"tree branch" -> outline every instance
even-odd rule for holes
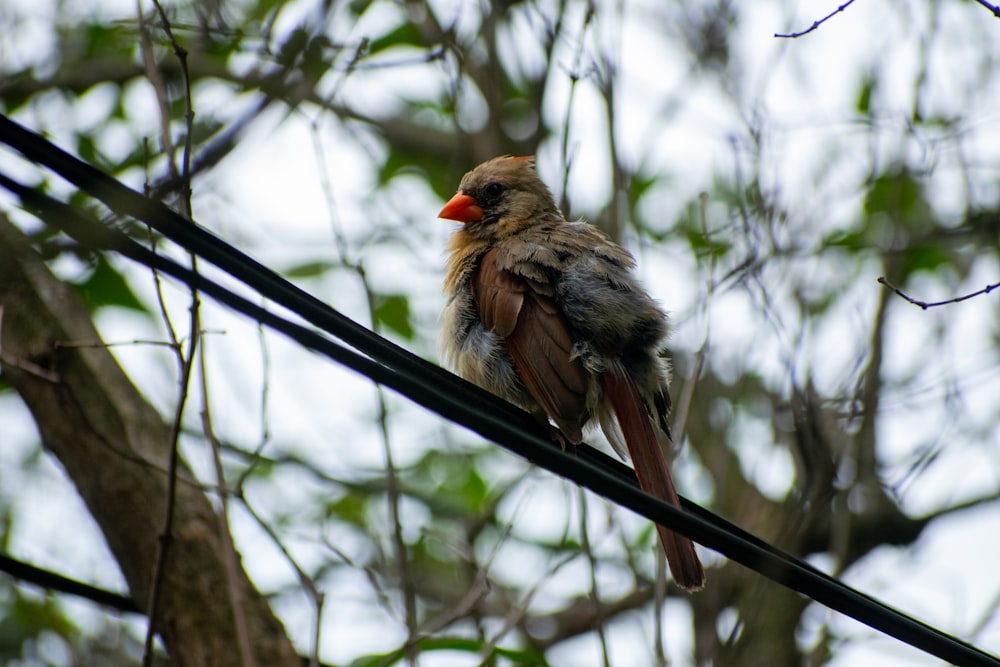
[[[814,31],[821,25],[830,19],[835,15],[844,11],[849,6],[853,4],[854,0],[849,0],[842,5],[838,6],[835,10],[824,17],[814,22],[809,28],[802,31],[790,33],[775,33],[774,38],[798,38]]]
[[[45,448],[57,457],[102,531],[140,608],[148,607],[158,533],[165,508],[167,478],[163,470],[169,451],[169,427],[134,387],[105,346],[59,347],[61,341],[100,340],[87,309],[73,289],[53,277],[31,248],[23,233],[0,215],[0,303],[5,304],[2,337],[5,355],[28,361],[57,375],[57,383],[14,365],[4,364],[3,372],[33,414]],[[226,551],[214,512],[203,492],[194,484],[177,485],[174,524],[175,541],[166,564],[156,629],[174,663],[194,667],[222,667],[239,665],[232,609],[228,598],[225,559],[239,557]],[[241,569],[239,577],[245,614],[258,664],[297,666],[301,663],[282,627]],[[178,467],[179,479],[194,480],[190,470],[182,460]]]
[[[949,299],[933,302],[928,302],[916,299],[903,292],[900,288],[895,285],[882,275],[876,281],[893,291],[898,296],[908,302],[924,310],[931,308],[958,303],[979,296],[988,294],[1000,287],[1000,283],[989,284],[985,288]]]

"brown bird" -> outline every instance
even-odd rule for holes
[[[670,368],[659,354],[668,331],[666,315],[633,277],[634,257],[595,228],[583,222],[567,222],[537,174],[532,157],[496,157],[464,175],[457,193],[443,208],[438,217],[464,223],[451,237],[445,289],[448,300],[444,313],[443,348],[446,359],[462,377],[556,425],[566,441],[579,445],[586,426],[598,423],[617,452],[632,459],[641,489],[677,507],[681,507],[662,449],[671,447],[667,418],[671,402],[666,388]],[[691,540],[656,525],[674,580],[684,590],[697,591],[704,586],[705,574]]]

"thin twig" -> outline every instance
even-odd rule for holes
[[[807,29],[799,32],[787,33],[775,33],[774,38],[798,38],[814,31],[822,24],[829,20],[835,15],[844,11],[849,6],[853,4],[854,0],[848,0],[848,1],[826,16],[816,21]],[[983,5],[982,0],[979,0]]]
[[[401,585],[404,595],[408,633],[411,640],[416,634],[416,608],[415,595],[407,577],[408,569],[398,514],[398,493],[394,466],[392,461],[387,422],[388,414],[385,398],[380,387],[376,387],[379,405],[379,421],[381,428],[381,435],[386,453],[388,492],[391,518],[394,526],[394,539],[401,570]],[[321,140],[318,122],[314,120],[311,125],[311,134],[321,189],[326,202],[330,225],[335,245],[343,263],[358,275],[366,291],[373,329],[376,325],[374,297],[361,264],[354,264],[348,259],[349,245],[338,218],[335,194],[326,166],[327,162]],[[322,594],[314,586],[311,590],[316,608],[316,623],[310,665],[319,665],[320,629],[320,619],[323,601]],[[361,56],[360,46],[351,61]],[[331,93],[331,101],[336,93]]]
[[[210,407],[206,357],[206,347],[203,343],[198,352],[202,401],[201,418],[203,433],[211,446],[219,499],[219,508],[217,512],[219,534],[224,546],[223,560],[227,579],[227,588],[233,616],[236,638],[241,664],[245,667],[256,667],[257,663],[251,645],[244,607],[243,589],[240,584],[239,571],[240,565],[237,559],[235,545],[232,538],[228,511],[229,497],[221,455],[221,445],[214,431]]]
[[[270,442],[271,438],[271,431],[268,413],[271,367],[269,350],[264,325],[258,320],[257,329],[261,361],[261,371],[262,383],[260,401],[260,426],[261,434],[260,439],[253,451],[246,454],[249,459],[247,466],[241,471],[233,487],[235,495],[242,495],[246,482],[254,472],[257,466],[263,459],[263,451]],[[267,304],[262,303],[262,308]]]
[[[512,630],[517,626],[528,613],[529,608],[535,597],[545,584],[553,579],[554,575],[566,565],[577,560],[577,553],[570,552],[557,559],[536,585],[525,591],[519,603],[512,606],[506,615],[503,626],[499,628],[493,637],[483,645],[479,652],[482,657],[479,667],[485,667],[488,663],[500,641]],[[606,619],[595,619],[600,624]]]
[[[443,630],[453,623],[465,620],[468,615],[475,613],[476,609],[493,589],[493,586],[489,580],[489,570],[486,566],[477,569],[472,582],[468,585],[466,593],[452,608],[444,612],[440,616],[427,620],[421,629],[421,636],[427,637]]]
[[[318,655],[322,613],[325,595],[317,586],[312,577],[300,566],[274,529],[260,516],[249,502],[246,497],[241,494],[234,496],[240,500],[244,508],[261,529],[265,532],[295,571],[301,585],[316,607],[316,613],[312,639],[313,645],[310,655],[309,663],[310,667],[319,666]],[[341,557],[347,560],[345,556],[338,552]]]
[[[988,294],[1000,287],[1000,283],[989,284],[984,288],[977,291],[942,301],[930,302],[922,301],[909,296],[883,276],[881,276],[876,280],[878,282],[896,293],[900,297],[906,301],[924,310],[931,308],[958,303],[979,296]]]
[[[604,231],[610,234],[613,239],[620,242],[623,234],[623,222],[630,219],[628,207],[628,175],[622,163],[621,152],[617,141],[618,125],[618,106],[615,89],[617,68],[616,61],[621,61],[621,46],[619,42],[614,46],[617,58],[604,51],[599,55],[599,62],[594,65],[597,88],[604,102],[607,125],[607,137],[610,163],[612,175],[612,192],[604,227]],[[620,18],[624,13],[624,9],[620,4],[614,15]],[[605,16],[605,21],[598,21],[599,26],[610,20],[612,16]],[[621,35],[621,25],[615,34]]]
[[[162,532],[160,536],[154,566],[147,612],[148,623],[143,656],[143,667],[152,667],[154,653],[153,648],[159,603],[166,571],[167,554],[174,537],[172,533],[179,462],[179,439],[184,409],[189,391],[189,382],[199,338],[198,334],[200,325],[198,291],[192,288],[192,301],[190,307],[190,333],[188,353],[186,357],[180,347],[175,348],[180,374],[177,403],[171,427],[167,480],[166,505]]]
[[[701,377],[711,345],[712,334],[711,329],[712,320],[708,313],[714,298],[718,284],[715,277],[718,266],[718,253],[711,253],[709,259],[709,280],[703,282],[707,285],[707,293],[698,302],[705,318],[705,327],[702,342],[697,353],[693,371],[683,385],[675,400],[671,410],[673,439],[677,448],[682,446],[686,437],[687,419],[696,385]],[[707,209],[708,197],[703,193],[699,198],[699,220],[703,237],[710,238],[712,233],[709,229]]]
[[[170,22],[159,0],[152,0],[161,18],[161,26],[168,38],[179,63],[182,79],[185,89],[185,117],[186,129],[184,147],[184,152],[182,157],[180,206],[182,215],[192,220],[191,197],[191,163],[193,124],[194,114],[190,78],[187,58],[189,53],[175,39]]]
[[[154,292],[156,295],[159,312],[169,337],[168,346],[175,351],[181,349],[181,339],[177,334],[171,319],[164,296],[162,285],[159,272],[155,268],[151,270],[154,283]],[[151,252],[157,253],[157,239],[152,228],[147,226]]]
[[[407,661],[414,667],[417,663],[419,632],[415,587],[412,579],[400,515],[400,501],[401,495],[397,470],[394,461],[388,423],[389,415],[387,403],[383,388],[376,383],[377,419],[385,459],[387,503],[392,532],[391,537],[397,563],[400,589],[403,595],[404,617],[408,635],[405,645]],[[379,333],[380,327],[376,312],[377,296],[368,279],[364,265],[352,258],[348,241],[339,223],[333,187],[326,169],[325,153],[320,139],[318,126],[314,122],[312,135],[321,187],[325,198],[334,242],[342,264],[356,274],[365,292],[372,331]]]
[[[177,475],[179,464],[179,439],[184,410],[189,390],[190,378],[200,337],[200,303],[198,291],[192,286],[189,310],[189,348],[186,358],[179,343],[174,347],[180,371],[178,399],[171,428],[165,516],[155,561],[149,603],[149,617],[143,655],[143,667],[149,667],[153,660],[153,645],[159,602],[165,577],[168,552],[173,539],[172,533],[176,498]],[[161,24],[174,48],[174,52],[179,61],[185,88],[186,115],[187,129],[181,179],[182,186],[181,213],[187,220],[192,220],[190,176],[190,161],[193,114],[189,72],[187,65],[187,52],[175,41],[167,15],[158,0],[153,0],[161,19]],[[170,130],[169,108],[166,89],[153,57],[151,40],[146,29],[140,0],[137,5],[140,31],[144,38],[144,54],[147,66],[147,73],[156,89],[161,109],[162,140],[168,153],[171,173],[176,173],[174,162],[174,151]],[[154,270],[160,307],[172,339],[176,343],[177,339],[172,329],[160,287],[159,278]],[[197,255],[190,253],[192,271],[197,272]]]
[[[611,667],[606,630],[604,620],[605,616],[600,596],[597,578],[597,560],[594,554],[590,540],[587,524],[588,515],[587,492],[584,488],[578,486],[578,500],[580,508],[580,520],[581,548],[587,560],[590,578],[590,599],[593,606],[593,614],[595,619],[601,619],[600,623],[595,624],[595,629],[601,649],[603,667]]]
[[[404,539],[400,509],[400,500],[401,496],[398,473],[394,461],[388,423],[389,417],[387,403],[383,387],[376,383],[377,407],[377,419],[385,460],[387,500],[389,515],[392,526],[392,540],[400,578],[400,588],[403,595],[405,618],[408,636],[406,646],[407,661],[414,667],[417,665],[417,657],[418,621],[417,617],[416,594],[409,563],[408,550]],[[376,316],[376,296],[367,279],[363,267],[359,264],[357,271],[366,293],[372,330],[378,333],[380,328]]]
[[[666,622],[665,618],[666,610],[666,600],[668,592],[667,567],[665,555],[662,549],[656,549],[656,554],[653,597],[654,645],[655,667],[667,667],[669,663],[666,653],[666,641],[665,634]]]
[[[567,74],[570,84],[566,104],[566,114],[564,119],[560,144],[560,152],[561,162],[564,166],[561,187],[560,208],[565,214],[569,215],[568,185],[569,175],[574,159],[570,149],[571,117],[575,101],[577,85],[581,78],[583,50],[585,41],[584,37],[592,24],[596,10],[593,2],[589,2],[583,21],[572,68]]]
[[[498,555],[508,540],[513,523],[505,526],[481,565],[478,561],[473,544],[478,531],[473,525],[467,525],[464,537],[465,542],[458,547],[465,556],[472,573],[472,580],[467,586],[468,590],[462,598],[448,610],[443,612],[439,616],[424,621],[420,631],[420,638],[430,636],[459,621],[466,620],[470,614],[475,618],[479,641],[486,642],[485,630],[482,625],[480,604],[488,595],[499,591],[498,585],[490,581],[490,571]]]
[[[272,527],[257,512],[245,496],[234,496],[239,500],[249,515],[267,535],[281,552],[289,564],[295,571],[302,585],[314,599],[320,595],[313,580],[298,563]]]
[[[175,348],[177,344],[166,341],[147,339],[134,339],[130,340],[107,342],[97,340],[93,341],[58,341],[53,345],[58,348],[74,349],[91,348],[108,348],[124,346],[133,346],[144,345],[160,347]]]
[[[176,149],[170,129],[169,97],[165,81],[156,61],[153,41],[149,31],[147,19],[143,13],[141,0],[137,3],[138,25],[140,44],[140,51],[147,78],[155,91],[159,114],[160,126],[160,142],[161,148],[167,157],[167,165],[170,180],[177,181],[180,177],[175,164]]]

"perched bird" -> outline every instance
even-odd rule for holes
[[[586,426],[598,423],[619,455],[630,454],[641,489],[677,507],[681,507],[662,450],[671,446],[667,419],[670,401],[666,386],[670,370],[659,354],[668,330],[666,315],[633,277],[634,258],[597,229],[583,222],[567,222],[535,170],[533,157],[504,157],[489,160],[464,175],[458,191],[440,212],[438,217],[464,223],[451,237],[445,284],[446,296],[442,347],[446,360],[463,377],[547,421],[551,418],[567,442],[580,444]],[[658,525],[657,529],[675,582],[685,591],[702,589],[706,577],[691,540]]]

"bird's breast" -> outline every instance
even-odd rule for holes
[[[466,282],[459,286],[449,299],[443,312],[442,347],[445,362],[464,378],[491,392],[517,404],[524,405],[524,390],[500,336],[483,325],[470,283]]]

